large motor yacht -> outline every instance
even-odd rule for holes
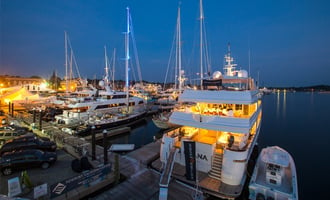
[[[212,78],[202,80],[200,89],[185,89],[178,99],[179,106],[174,109],[169,119],[169,123],[181,126],[179,128],[169,131],[163,135],[160,153],[160,159],[164,166],[173,166],[169,172],[164,172],[160,181],[160,187],[167,187],[168,183],[162,182],[166,176],[182,181],[188,184],[197,186],[204,193],[208,193],[215,196],[232,199],[237,197],[241,194],[246,177],[246,171],[249,160],[251,156],[259,134],[262,116],[262,107],[261,96],[258,89],[254,83],[253,79],[249,77],[247,71],[243,70],[236,70],[236,65],[229,51],[225,56],[224,74],[219,71],[214,72]]]

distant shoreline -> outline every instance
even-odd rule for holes
[[[317,85],[313,86],[297,87],[269,87],[266,89],[275,90],[285,90],[289,91],[304,92],[316,92],[329,93],[330,91],[330,85]]]

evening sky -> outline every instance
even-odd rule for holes
[[[135,40],[143,80],[155,82],[164,82],[171,51],[176,24],[177,12],[179,1],[173,0],[69,0],[0,0],[0,18],[1,22],[0,41],[0,74],[27,76],[37,75],[48,79],[54,71],[62,78],[65,74],[64,30],[68,33],[80,74],[84,78],[101,78],[104,74],[104,48],[106,44],[108,57],[112,57],[114,47],[116,51],[115,79],[124,79],[124,33],[126,29],[126,6],[130,8],[132,19]],[[224,55],[227,51],[227,44],[231,43],[231,52],[239,69],[246,69],[263,86],[304,86],[320,84],[330,84],[330,1],[324,0],[261,0],[243,1],[204,0],[203,5],[204,9],[206,33],[211,64],[211,72],[218,70],[222,71],[224,60]],[[182,66],[189,83],[193,83],[199,71],[199,0],[181,0],[181,22]]]

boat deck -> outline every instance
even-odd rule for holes
[[[209,177],[208,174],[203,172],[197,171],[198,186],[205,192],[214,196],[222,198],[229,198],[238,197],[241,193],[243,189],[243,185],[236,186],[232,186],[224,183],[219,180]],[[172,173],[172,177],[173,177],[179,181],[194,187],[196,186],[196,182],[187,180],[185,176],[186,171],[185,167],[177,163],[174,163],[174,165]],[[155,169],[159,171],[162,169],[162,165],[161,161],[158,159],[153,162],[151,166]]]
[[[259,162],[258,165],[259,163],[257,174],[255,183],[261,185],[266,186],[270,188],[272,188],[280,192],[290,194],[293,192],[291,177],[292,177],[292,173],[290,169],[289,168],[285,168],[284,171],[284,173],[281,180],[281,185],[277,186],[273,184],[268,183],[266,179],[266,164],[263,162]]]

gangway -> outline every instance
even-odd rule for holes
[[[165,167],[160,178],[160,182],[159,184],[160,188],[159,193],[159,200],[167,200],[168,188],[168,187],[174,164],[175,157],[179,149],[174,147],[172,147],[169,155],[166,162]]]

